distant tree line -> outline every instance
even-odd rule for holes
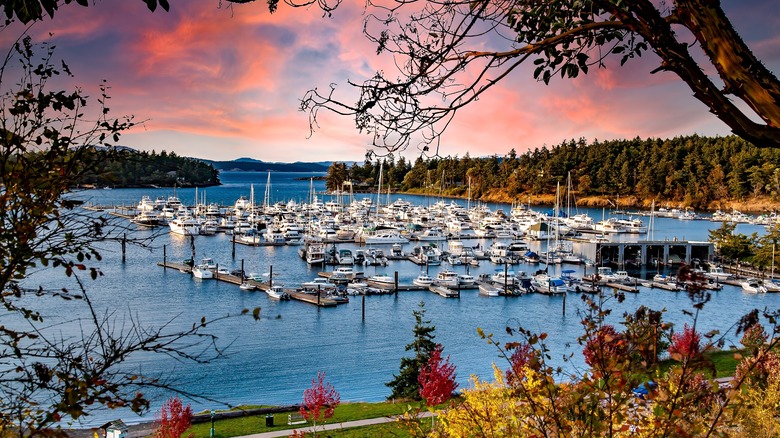
[[[472,199],[479,199],[490,193],[501,192],[511,198],[554,193],[559,182],[564,188],[569,174],[576,196],[630,197],[680,203],[693,208],[710,208],[719,201],[763,197],[776,201],[780,195],[780,150],[756,147],[737,136],[705,137],[694,135],[669,139],[641,139],[586,142],[571,140],[549,148],[536,148],[519,156],[513,148],[507,155],[473,158],[468,153],[462,157],[418,158],[411,166],[402,158],[395,162],[392,157],[384,159],[383,186],[405,191],[418,191],[455,196],[465,196],[470,187]],[[380,161],[367,161],[363,165],[348,167],[342,163],[334,163],[329,170],[327,187],[332,190],[341,187],[343,181],[352,180],[353,184],[376,187]]]
[[[79,182],[80,185],[88,185],[116,187],[158,186],[169,187],[176,185],[182,187],[220,185],[218,172],[212,165],[193,158],[179,156],[172,152],[152,152],[128,150],[93,149],[92,153],[98,155],[100,164],[97,168],[92,171],[86,172]]]

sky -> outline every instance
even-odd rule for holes
[[[363,2],[345,2],[328,18],[317,8],[291,9],[281,2],[279,11],[271,15],[263,1],[229,7],[225,0],[171,0],[171,11],[150,12],[141,0],[100,0],[86,8],[72,4],[61,7],[54,18],[35,24],[30,31],[36,41],[50,40],[57,44],[57,55],[68,63],[75,76],[73,82],[94,97],[101,82],[108,81],[112,116],[132,115],[144,123],[123,135],[120,144],[142,150],[173,151],[179,155],[216,160],[231,160],[243,157],[275,162],[314,161],[362,161],[372,139],[357,132],[351,118],[320,112],[318,128],[310,135],[308,114],[298,110],[301,97],[311,88],[326,89],[332,83],[348,97],[347,80],[360,82],[380,69],[389,69],[388,62],[362,34]],[[457,116],[442,138],[440,154],[444,156],[486,156],[555,145],[570,139],[605,140],[640,137],[668,138],[680,135],[729,135],[729,128],[709,113],[677,77],[669,73],[649,74],[659,63],[652,53],[621,68],[615,62],[572,80],[553,80],[549,86],[532,79],[531,66],[518,70]],[[780,75],[780,14],[774,0],[727,0],[722,5],[745,41],[770,70]],[[0,45],[8,48],[19,32],[19,26],[0,31]],[[402,154],[413,161],[421,152],[412,145]]]

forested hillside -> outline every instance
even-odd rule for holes
[[[81,185],[91,185],[103,187],[174,186],[185,187],[219,185],[218,171],[211,165],[190,157],[181,157],[172,152],[148,152],[125,149],[123,150],[95,150],[93,153],[98,155],[96,162],[100,163],[80,181]]]
[[[595,198],[605,200],[619,197],[622,205],[648,206],[651,201],[672,203],[698,209],[721,208],[731,201],[743,202],[756,198],[776,203],[780,194],[780,150],[758,148],[735,136],[709,138],[696,135],[669,139],[638,139],[587,143],[583,140],[566,142],[548,149],[540,148],[518,155],[512,149],[507,155],[475,158],[469,156],[425,159],[418,158],[412,166],[404,160],[384,159],[383,185],[389,184],[396,190],[460,196],[465,196],[470,188],[472,199],[502,201],[525,200],[529,197],[542,197],[549,200],[554,194],[558,182],[564,190],[570,173],[572,190],[578,199]],[[349,167],[334,162],[329,172],[328,188],[339,189],[343,181],[351,179],[366,186],[376,187],[379,164],[378,160]]]

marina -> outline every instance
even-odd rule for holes
[[[197,365],[151,358],[127,364],[142,366],[146,372],[174,375],[182,388],[233,404],[295,404],[317,370],[324,370],[344,400],[379,401],[388,394],[384,384],[393,376],[411,338],[414,321],[412,313],[421,301],[425,303],[426,316],[436,328],[436,337],[457,366],[458,382],[467,386],[468,375],[492,376],[492,362],[504,367],[496,353],[477,336],[476,328],[503,336],[507,325],[548,333],[553,363],[566,367],[563,356],[574,352],[573,364],[582,364],[575,340],[582,332],[576,310],[582,306],[577,291],[594,294],[587,282],[572,283],[567,301],[563,295],[504,291],[504,284],[491,281],[494,274],[512,271],[519,290],[540,269],[565,280],[564,271],[576,280],[595,274],[599,253],[607,254],[615,272],[624,268],[638,283],[613,283],[618,287],[634,287],[637,293],[626,293],[622,303],[612,299],[613,282],[598,288],[613,309],[612,323],[618,323],[623,312],[634,312],[639,305],[667,309],[664,318],[679,325],[689,321],[683,312],[691,307],[686,294],[670,293],[661,288],[671,283],[653,281],[654,275],[674,276],[677,264],[618,264],[619,249],[601,249],[584,234],[582,241],[570,240],[572,251],[591,263],[547,263],[521,260],[508,264],[515,255],[507,253],[503,264],[491,262],[488,252],[493,243],[523,241],[526,252],[542,254],[555,245],[554,235],[539,238],[481,237],[409,242],[403,244],[367,245],[342,233],[341,240],[322,242],[323,253],[346,248],[356,257],[358,251],[381,250],[386,264],[339,265],[324,259],[307,263],[306,243],[262,246],[233,244],[234,234],[221,231],[208,235],[187,236],[170,232],[160,227],[138,227],[138,236],[157,236],[149,249],[127,245],[124,264],[118,243],[104,243],[104,259],[98,263],[104,275],[87,286],[97,308],[137,312],[151,326],[169,320],[172,308],[180,315],[176,323],[186,327],[203,316],[238,315],[242,309],[261,307],[259,322],[239,318],[226,320],[212,329],[229,347],[230,354],[214,363]],[[745,293],[735,280],[719,281],[722,287],[702,311],[699,321],[702,330],[724,330],[753,308],[780,307],[780,293]],[[685,255],[684,247],[673,247],[681,242],[706,242],[708,230],[720,226],[715,221],[656,218],[653,240],[643,236],[614,235],[611,241],[625,243],[624,258],[633,259],[636,241],[669,242],[671,254]],[[208,198],[215,204],[227,206],[249,193],[253,183],[262,192],[266,173],[223,173],[223,186],[208,189]],[[108,191],[96,190],[78,193],[89,205],[137,205],[142,196],[167,197],[172,189],[125,189]],[[294,174],[273,176],[271,198],[299,204],[310,203],[309,181]],[[330,279],[334,276],[349,291],[366,290],[365,296],[346,295],[349,300],[324,307],[324,294],[316,306],[316,294],[302,292],[303,285],[315,278]],[[472,288],[461,288],[459,298],[445,298],[430,291],[424,275],[433,280],[445,269],[478,279]],[[198,261],[209,257],[229,274],[214,273],[219,280],[193,278],[190,267],[180,262],[188,258]],[[438,264],[419,264],[409,259],[417,245],[434,243],[442,257]],[[397,271],[398,291],[393,286],[369,285],[367,279],[380,273],[394,278]],[[290,296],[290,300],[275,299],[263,292],[270,278]],[[418,206],[436,203],[424,197],[392,195],[389,205],[400,199]],[[489,204],[479,208],[483,210],[511,212],[512,205]],[[740,224],[738,231],[748,234],[764,230],[762,225]],[[195,201],[195,190],[177,190],[178,198]],[[192,409],[211,409],[215,404],[196,400]],[[245,270],[250,281],[228,273],[237,269]],[[478,286],[488,277],[493,287],[481,291]],[[240,289],[243,282],[257,286],[256,292]],[[456,202],[466,210],[467,200],[446,202]],[[321,192],[323,182],[315,181],[315,188]],[[692,259],[703,257],[692,249]],[[601,211],[587,210],[595,218]],[[728,334],[726,343],[737,342]],[[164,261],[169,266],[152,268]],[[414,283],[422,275],[423,285]]]

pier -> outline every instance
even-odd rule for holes
[[[291,299],[316,305],[320,307],[334,307],[338,305],[338,301],[317,294],[307,293],[291,289],[284,289]],[[270,285],[268,283],[250,279],[243,279],[237,276],[226,274],[218,274],[215,269],[211,271],[214,272],[214,280],[225,282],[239,286],[244,283],[252,285],[261,291],[266,291],[270,289]],[[157,265],[167,269],[175,269],[183,273],[191,274],[193,268],[185,263],[170,262],[167,261],[163,262],[158,262]]]

